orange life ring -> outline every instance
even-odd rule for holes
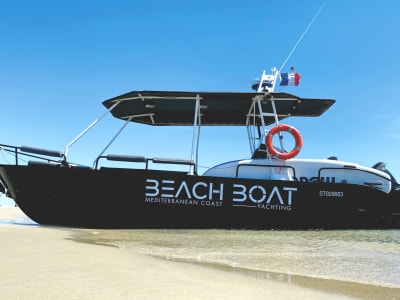
[[[268,152],[273,158],[276,158],[284,160],[292,158],[296,156],[300,151],[302,147],[303,143],[303,141],[299,131],[295,128],[289,125],[285,124],[279,124],[274,127],[270,130],[269,131],[265,141]],[[272,139],[274,135],[283,131],[289,132],[294,138],[295,140],[295,146],[291,151],[286,153],[278,152],[274,147],[272,143]]]

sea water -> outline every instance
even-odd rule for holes
[[[205,265],[262,276],[291,282],[296,278],[307,278],[343,282],[348,282],[385,288],[398,292],[398,299],[400,299],[400,230],[337,230],[325,231],[321,230],[299,231],[264,230],[256,231],[250,230],[79,230],[80,241],[113,246],[130,251],[169,260],[180,261]]]

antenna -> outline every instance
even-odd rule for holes
[[[298,45],[301,41],[304,36],[311,26],[314,21],[318,16],[321,11],[325,5],[325,3],[323,3],[319,10],[316,13],[303,33],[300,37],[299,39],[289,54],[279,70],[279,74],[283,68],[290,57],[297,47]]]
[[[286,63],[289,59],[301,41],[304,36],[320,13],[325,5],[325,3],[323,3],[310,22],[296,43],[287,57],[279,70],[275,69],[277,68],[272,68],[272,75],[266,75],[264,70],[262,75],[261,78],[258,78],[253,81],[252,88],[258,92],[262,92],[264,90],[271,92],[274,91],[277,78],[281,71],[284,67]]]

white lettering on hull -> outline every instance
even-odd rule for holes
[[[275,185],[269,193],[263,186],[259,185],[254,185],[248,189],[245,185],[238,184],[234,184],[234,190],[233,194],[237,197],[232,198],[234,202],[244,202],[249,199],[252,203],[257,204],[263,203],[270,204],[273,199],[277,199],[281,205],[285,205],[292,206],[292,193],[298,190],[297,188],[285,187],[282,188],[282,191],[278,189]],[[281,193],[286,192],[288,193]]]
[[[223,183],[220,183],[219,187],[214,188],[213,183],[198,182],[193,185],[190,189],[188,185],[185,180],[178,184],[176,189],[174,180],[161,180],[161,184],[158,180],[152,179],[146,179],[146,197],[154,197],[159,196],[166,198],[184,198],[200,200],[206,199],[212,201],[215,195],[219,201],[223,201]],[[201,187],[203,187],[203,192],[201,188]]]
[[[294,195],[298,188],[290,187],[282,187],[274,186],[268,189],[262,185],[253,185],[249,186],[242,184],[233,184],[229,190],[232,190],[232,194],[226,194],[226,188],[224,183],[217,183],[201,181],[193,183],[189,183],[184,180],[180,181],[165,179],[160,180],[156,179],[147,179],[146,182],[145,202],[157,204],[184,205],[216,207],[221,207],[224,199],[232,199],[232,206],[245,206],[268,210],[283,210],[290,211],[292,206]]]

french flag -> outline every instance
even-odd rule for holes
[[[292,72],[288,73],[282,73],[280,74],[281,76],[280,86],[286,86],[291,85],[298,86],[300,82],[301,77],[299,73],[295,72]]]

